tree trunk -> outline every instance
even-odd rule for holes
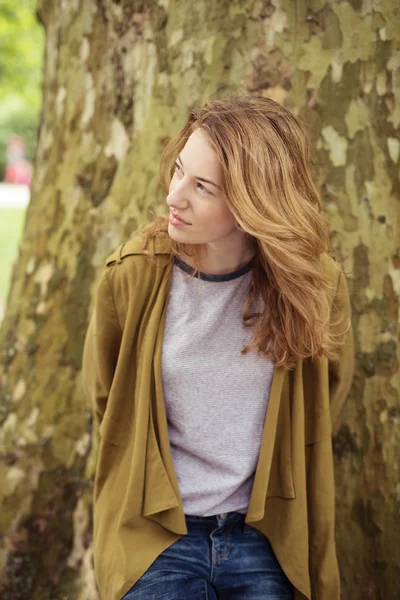
[[[166,211],[165,197],[158,182],[158,161],[165,141],[179,130],[188,108],[227,91],[268,96],[284,104],[307,123],[312,139],[314,173],[333,227],[333,244],[337,257],[343,261],[351,292],[357,355],[356,373],[339,432],[334,439],[337,488],[337,539],[344,599],[398,599],[400,574],[399,525],[399,329],[400,257],[398,190],[400,99],[399,9],[395,0],[334,2],[290,0],[177,3],[118,0],[42,0],[37,11],[46,31],[43,107],[32,196],[0,336],[2,396],[0,442],[0,523],[3,536],[0,593],[3,600],[95,600],[97,596],[91,564],[91,499],[96,450],[91,434],[91,417],[80,388],[81,351],[97,280],[107,255],[153,215]]]

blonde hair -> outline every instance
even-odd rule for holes
[[[160,182],[166,194],[173,174],[173,166],[177,156],[194,130],[200,128],[218,157],[222,168],[222,186],[228,206],[241,229],[254,239],[257,252],[249,293],[243,307],[243,318],[245,326],[254,328],[251,343],[242,349],[243,354],[256,347],[259,355],[273,356],[276,366],[285,365],[292,369],[298,359],[322,356],[332,359],[337,358],[336,348],[345,341],[333,335],[330,326],[329,298],[331,286],[321,264],[321,253],[330,253],[329,228],[322,214],[322,204],[312,180],[309,163],[309,140],[304,125],[284,107],[269,98],[249,96],[234,96],[221,100],[211,100],[201,107],[190,110],[187,120],[179,134],[168,143],[163,152],[160,163]],[[168,232],[168,216],[155,218],[142,232],[145,250],[150,239]],[[172,255],[191,256],[199,273],[201,247],[197,244],[181,244],[171,239]],[[251,306],[259,294],[265,302],[265,310],[261,313],[251,313]]]

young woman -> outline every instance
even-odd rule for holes
[[[94,565],[101,596],[105,600],[216,600],[340,599],[340,588],[334,540],[334,489],[331,435],[352,380],[353,356],[349,298],[344,273],[329,252],[329,233],[308,165],[309,143],[303,126],[290,112],[269,98],[237,97],[210,101],[201,108],[191,110],[184,128],[163,152],[160,173],[170,214],[151,223],[136,238],[121,245],[108,259],[97,290],[95,309],[84,345],[83,380],[99,426],[100,441],[94,493]]]

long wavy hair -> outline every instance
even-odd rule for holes
[[[244,325],[253,329],[251,342],[242,349],[243,355],[254,348],[260,356],[272,356],[277,366],[283,365],[293,369],[297,360],[325,356],[329,359],[337,359],[337,348],[344,342],[344,336],[350,325],[346,323],[341,334],[333,334],[330,320],[329,299],[332,289],[320,260],[323,253],[331,254],[328,224],[322,214],[322,203],[312,179],[309,163],[310,142],[304,125],[290,111],[271,99],[251,96],[231,96],[230,98],[210,100],[201,107],[190,110],[187,120],[179,134],[168,142],[161,156],[159,175],[163,190],[167,194],[177,156],[194,130],[200,128],[218,157],[222,168],[222,186],[228,206],[241,229],[254,240],[258,256],[252,271],[252,282],[243,309]],[[144,242],[144,250],[149,252],[149,241],[156,236],[168,235],[168,216],[159,216],[141,232]],[[172,259],[175,255],[192,257],[199,275],[200,269],[201,244],[183,244],[171,239]],[[261,295],[265,309],[261,312],[252,312],[253,301]]]

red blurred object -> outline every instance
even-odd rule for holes
[[[29,186],[31,185],[32,177],[32,168],[30,164],[27,160],[24,159],[13,162],[7,165],[5,172],[5,183],[12,183],[23,184]]]
[[[25,157],[25,145],[23,140],[19,135],[14,135],[9,138],[7,146],[7,164],[5,172],[5,183],[12,183],[21,184],[29,186],[31,185],[32,177],[32,165]]]

